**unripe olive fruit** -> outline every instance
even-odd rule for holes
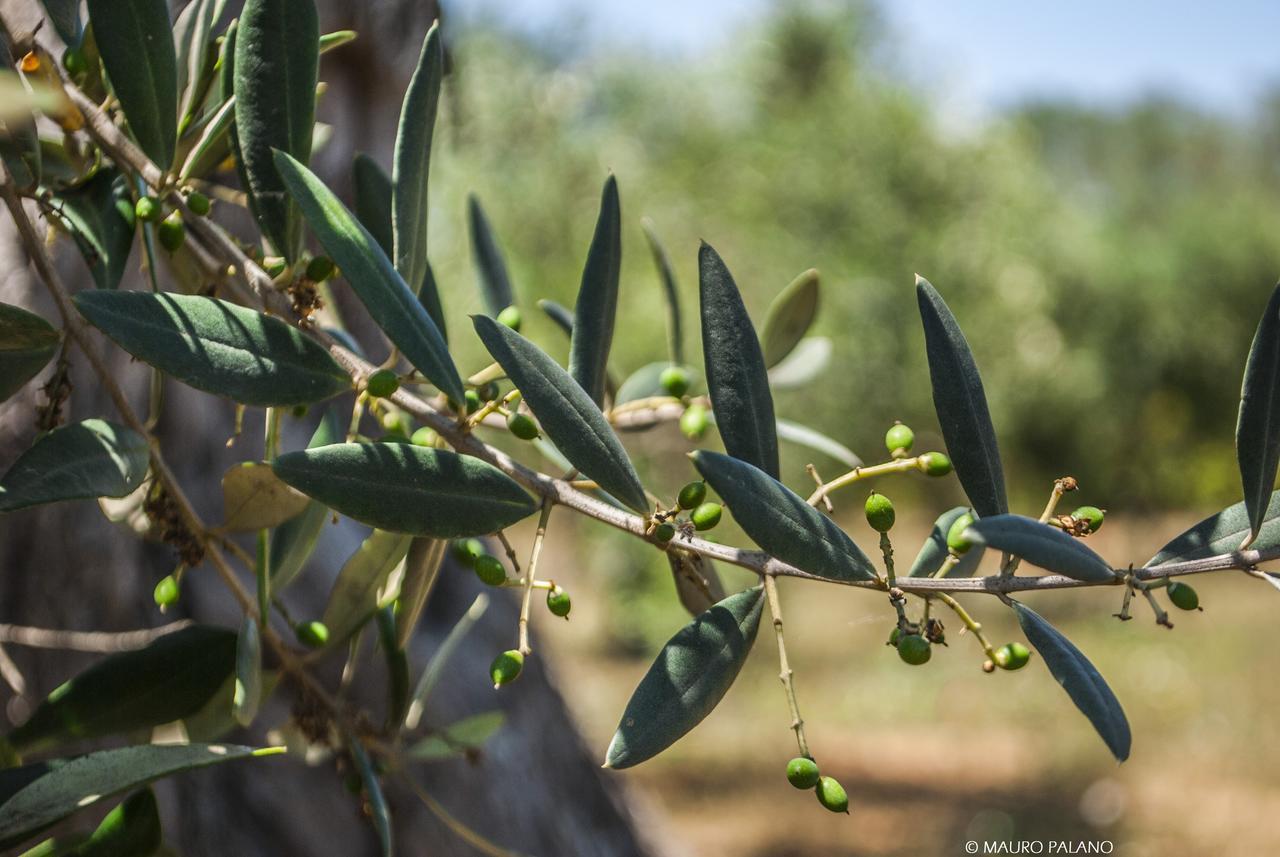
[[[479,539],[473,538],[455,540],[453,544],[454,556],[467,567],[474,567],[478,558],[485,555],[484,545]]]
[[[720,504],[713,502],[703,502],[691,512],[690,519],[697,530],[702,531],[709,530],[718,524],[722,515],[722,508]]]
[[[669,366],[660,373],[659,382],[664,391],[672,397],[679,398],[685,395],[690,385],[689,373],[683,368],[678,366]]]
[[[939,452],[929,452],[919,457],[917,467],[921,472],[933,477],[940,477],[948,475],[952,469],[952,463],[948,456]]]
[[[709,424],[709,420],[706,407],[699,403],[692,403],[682,414],[679,423],[681,432],[689,439],[696,441],[702,438],[706,431]]]
[[[160,203],[155,197],[145,196],[137,200],[135,207],[135,214],[138,220],[146,222],[153,222],[159,219],[162,213],[162,208]]]
[[[828,776],[821,776],[816,785],[816,792],[818,800],[824,808],[837,813],[847,813],[849,803],[847,793],[838,781]]]
[[[465,407],[468,414],[472,414],[481,407],[482,403],[477,392],[473,389],[469,389],[464,392]]]
[[[187,194],[186,201],[187,205],[191,212],[199,216],[204,216],[208,214],[211,208],[211,203],[209,198],[204,194],[198,191],[192,190]]]
[[[559,617],[567,618],[571,608],[571,600],[569,594],[559,587],[556,587],[548,592],[546,599],[547,606],[551,613]]]
[[[175,576],[169,575],[158,582],[153,591],[154,602],[163,609],[176,603],[179,597],[179,583]]]
[[[499,559],[489,554],[482,554],[474,560],[474,570],[481,581],[490,586],[499,586],[506,582],[507,577],[505,568]]]
[[[812,788],[817,785],[820,777],[818,766],[812,759],[804,757],[797,757],[790,760],[786,767],[786,775],[788,780],[795,788],[804,790]]]
[[[892,629],[888,639],[888,644],[896,648],[902,636],[901,628],[895,625]]]
[[[911,428],[901,423],[896,423],[885,433],[885,446],[891,454],[904,454],[910,451],[914,442],[914,434]]]
[[[993,659],[996,665],[1003,669],[1011,671],[1019,669],[1027,664],[1031,654],[1024,644],[1017,642],[1012,642],[1002,646],[995,650]]]
[[[1167,587],[1167,593],[1172,604],[1182,610],[1190,611],[1198,609],[1199,605],[1198,594],[1191,585],[1175,581],[1170,581]]]
[[[870,526],[878,532],[886,533],[894,526],[896,515],[892,502],[884,495],[872,492],[865,503],[865,515]]]
[[[961,555],[969,551],[972,546],[972,542],[964,536],[965,531],[975,522],[972,514],[964,513],[951,524],[946,536],[947,547],[957,555]]]
[[[534,420],[527,415],[513,410],[507,420],[508,430],[516,437],[522,440],[533,440],[539,436],[539,430]]]
[[[513,305],[505,308],[499,313],[496,320],[500,323],[516,331],[520,330],[522,322],[522,315],[518,308]]]
[[[305,271],[306,278],[315,282],[321,282],[327,279],[334,273],[335,266],[332,260],[325,256],[316,256],[309,261]]]
[[[399,378],[393,370],[387,369],[379,369],[371,374],[366,381],[366,389],[369,395],[376,398],[386,398],[394,394],[399,388]]]
[[[300,622],[295,628],[295,634],[299,642],[310,648],[316,649],[321,648],[327,644],[329,637],[329,630],[323,622],[317,621]]]
[[[72,78],[78,77],[86,71],[87,67],[87,61],[82,51],[77,48],[68,48],[64,53],[62,59],[62,64],[65,69]]]
[[[1083,521],[1088,525],[1088,532],[1093,533],[1100,529],[1104,521],[1105,514],[1104,510],[1094,506],[1081,506],[1071,513],[1072,517],[1078,520]]]
[[[494,685],[495,689],[512,682],[522,673],[524,656],[517,650],[508,650],[498,655],[491,664],[489,673]]]
[[[434,430],[425,426],[416,430],[411,437],[411,442],[415,445],[426,447],[434,447],[438,436]]]
[[[185,240],[185,227],[179,213],[174,211],[157,226],[157,235],[162,246],[170,253],[175,252],[182,246]]]
[[[497,399],[500,393],[500,388],[497,382],[490,381],[482,385],[477,388],[477,393],[482,401],[487,402]]]
[[[287,263],[282,257],[269,257],[263,261],[263,270],[273,279],[279,277],[288,267]]]
[[[665,544],[671,541],[674,537],[676,533],[676,528],[671,523],[665,522],[656,526],[653,533],[654,539],[661,544]]]
[[[680,508],[687,510],[694,509],[705,501],[707,491],[705,481],[695,481],[687,484],[680,489],[677,499],[677,503]]]
[[[923,637],[917,634],[908,634],[901,637],[897,645],[899,656],[905,662],[912,665],[921,665],[928,662],[931,657],[931,644]]]

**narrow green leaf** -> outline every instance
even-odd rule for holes
[[[753,465],[775,479],[779,476],[779,458],[773,402],[761,349],[737,286],[722,259],[710,245],[702,243],[699,256],[702,334],[706,379],[721,436],[728,454]]]
[[[476,597],[468,609],[453,625],[426,665],[414,690],[411,703],[406,715],[404,726],[408,729],[416,729],[419,724],[427,699],[437,683],[454,652],[466,636],[486,612],[491,601],[487,593],[481,592]]]
[[[57,428],[42,436],[0,478],[0,513],[42,504],[67,500],[125,496],[141,485],[149,465],[149,447],[144,436],[123,426],[97,419],[91,419]]]
[[[340,30],[321,35],[319,39],[319,52],[321,55],[352,42],[357,39],[358,33],[353,30]]]
[[[969,346],[954,316],[934,287],[922,278],[917,277],[917,297],[924,330],[935,408],[947,448],[959,480],[976,511],[984,518],[1004,514],[1008,509],[1002,465],[980,375]]]
[[[181,178],[203,177],[210,173],[220,165],[233,151],[231,136],[235,115],[235,101],[233,95],[221,105],[201,130],[201,134],[185,159],[179,173]]]
[[[223,528],[230,531],[240,531],[273,528],[302,513],[310,501],[304,494],[285,484],[276,476],[267,462],[241,462],[228,469],[222,479],[224,514]]]
[[[544,432],[574,466],[603,489],[634,510],[640,512],[647,510],[647,500],[638,476],[621,443],[596,404],[575,380],[538,347],[512,330],[484,316],[472,316],[475,329],[491,355],[504,369],[536,416]]]
[[[558,328],[568,336],[572,336],[574,325],[574,317],[572,311],[555,301],[547,299],[539,299],[536,304]]]
[[[862,466],[865,462],[850,449],[831,438],[809,427],[784,419],[777,419],[776,428],[779,439],[801,446],[829,457],[851,469]]]
[[[1247,547],[1257,536],[1265,515],[1268,503],[1275,486],[1277,467],[1280,462],[1280,284],[1272,294],[1257,328],[1245,366],[1236,433],[1236,451],[1244,492],[1244,502],[1250,522],[1250,530],[1240,547]]]
[[[281,176],[324,248],[340,268],[345,278],[381,329],[420,372],[456,403],[464,401],[462,383],[439,329],[373,238],[328,188],[312,172],[285,153],[276,152],[276,163]]]
[[[399,596],[399,610],[396,620],[396,647],[403,649],[411,638],[439,573],[448,545],[448,541],[440,539],[415,538],[409,548],[405,563],[405,568]]]
[[[54,216],[67,228],[89,268],[98,289],[115,289],[124,275],[131,252],[136,223],[122,214],[122,207],[132,215],[133,200],[128,193],[126,180],[113,169],[101,169],[93,178],[76,188],[57,193]]]
[[[87,841],[63,853],[67,857],[147,857],[156,853],[162,845],[162,826],[154,793],[149,787],[133,794],[107,814]]]
[[[179,137],[185,132],[187,123],[201,106],[210,81],[216,55],[210,52],[212,30],[225,5],[225,0],[192,0],[181,10],[173,28],[176,58],[176,89],[179,94]]]
[[[344,515],[380,529],[420,536],[450,538],[488,534],[518,522],[538,508],[525,490],[499,470],[477,458],[405,444],[347,443],[288,453],[277,458],[273,464],[276,474],[287,483]]]
[[[389,732],[398,727],[405,717],[409,703],[409,671],[407,654],[402,646],[397,643],[397,604],[388,603],[377,609],[375,616],[379,637],[379,645],[383,652],[387,674],[387,701],[385,729]]]
[[[776,297],[767,310],[760,338],[765,364],[770,369],[788,356],[805,335],[816,317],[819,303],[819,272],[815,269],[809,269],[799,275]]]
[[[350,557],[339,572],[323,614],[322,620],[329,630],[331,645],[344,642],[371,617],[377,608],[377,593],[382,589],[394,569],[404,558],[412,541],[412,537],[376,529]]]
[[[1233,553],[1239,549],[1242,541],[1251,531],[1250,515],[1243,501],[1199,522],[1163,546],[1144,566],[1151,567]],[[1254,550],[1270,550],[1280,545],[1280,490],[1271,494],[1257,534],[1250,546]]]
[[[617,769],[631,767],[657,755],[691,730],[713,710],[735,680],[754,642],[760,621],[764,596],[762,587],[755,587],[726,598],[696,618],[669,640],[636,689],[627,705],[607,752],[605,767]]]
[[[1019,602],[1014,602],[1013,606],[1021,626],[1028,640],[1044,660],[1047,667],[1079,709],[1090,721],[1117,760],[1123,762],[1129,757],[1131,742],[1130,728],[1122,707],[1105,681],[1085,656],[1064,636],[1035,612]]]
[[[172,164],[176,143],[178,102],[176,54],[171,33],[168,5],[164,0],[88,0],[88,10],[101,60],[127,120],[130,132],[146,155],[163,170]]]
[[[407,283],[417,285],[423,281],[427,273],[428,215],[428,183],[431,148],[444,69],[442,41],[438,22],[435,22],[426,35],[417,65],[404,96],[395,141],[393,167],[393,238],[395,267]]]
[[[96,291],[79,293],[73,298],[78,309],[92,323],[132,355],[194,387],[250,405],[283,406],[318,402],[350,389],[350,378],[318,343],[278,319],[218,299],[162,293]]]
[[[262,696],[262,659],[260,633],[258,623],[254,618],[247,616],[243,619],[237,640],[235,681],[232,704],[233,716],[241,726],[248,727],[257,715]]]
[[[796,389],[810,384],[825,376],[834,353],[834,346],[830,337],[817,336],[803,338],[790,354],[767,372],[772,390]]]
[[[656,232],[653,222],[648,218],[642,218],[641,225],[657,269],[662,287],[667,314],[668,349],[671,362],[679,364],[684,362],[682,315],[677,284],[668,256]]]
[[[468,197],[468,212],[473,258],[477,270],[479,287],[491,315],[495,317],[506,307],[514,305],[515,300],[507,268],[493,231],[477,197],[473,194]]]
[[[621,222],[619,196],[615,177],[611,174],[605,182],[595,231],[589,248],[575,307],[574,325],[571,337],[569,373],[599,407],[603,404],[607,380],[607,365],[614,332],[621,260]]]
[[[280,525],[274,532],[270,541],[268,566],[270,570],[272,591],[280,592],[292,582],[305,566],[330,515],[328,508],[322,503],[311,499],[302,512]],[[342,441],[345,429],[340,423],[337,411],[332,408],[326,411],[308,443],[308,448],[315,448]]]
[[[418,288],[418,297],[421,304],[435,324],[446,344],[448,340],[448,334],[439,290],[432,266],[428,261],[426,265],[426,273]]]
[[[668,393],[661,383],[661,374],[673,366],[670,362],[663,361],[646,364],[638,369],[624,380],[614,396],[615,406],[643,399],[657,397],[670,397]],[[701,380],[699,370],[690,366],[683,366],[691,382],[691,386]]]
[[[304,166],[309,162],[312,145],[318,66],[319,23],[313,0],[247,0],[240,16],[236,36],[234,64],[235,125],[245,189],[257,222],[278,253],[294,262],[302,248],[302,225],[290,201],[290,192],[278,171],[278,150]]]
[[[830,579],[847,581],[875,579],[874,568],[863,552],[838,526],[773,477],[748,462],[715,452],[699,450],[690,455],[697,469],[728,506],[736,522],[757,545],[771,555],[804,571]]]
[[[96,752],[71,759],[59,759],[6,772],[16,783],[26,779],[27,784],[0,805],[0,848],[10,847],[47,829],[64,818],[103,799],[132,790],[169,775],[235,760],[275,754],[275,750],[258,750],[243,746],[215,744],[187,744],[183,745],[143,745]]]
[[[394,254],[394,237],[392,219],[393,184],[390,175],[370,156],[362,152],[356,154],[353,163],[353,180],[356,216],[389,258]]]
[[[958,506],[949,510],[938,517],[928,537],[918,553],[908,573],[908,577],[928,577],[934,575],[942,566],[948,556],[947,535],[954,522],[966,513],[972,514],[972,510],[964,506]],[[976,545],[962,555],[960,561],[950,569],[946,577],[952,578],[972,576],[984,551],[982,545]]]
[[[21,752],[33,752],[69,741],[102,737],[157,726],[191,715],[213,696],[232,673],[235,665],[237,635],[231,630],[209,626],[193,625],[159,637],[143,649],[111,654],[54,690],[27,720],[8,735],[8,742]]]
[[[460,720],[416,743],[406,751],[409,758],[424,761],[433,761],[476,752],[481,749],[484,744],[505,723],[505,713],[496,710],[481,713]]]
[[[386,802],[377,773],[362,744],[355,738],[347,735],[347,746],[361,778],[368,803],[370,815],[379,839],[381,857],[393,857],[393,834],[389,807]]]
[[[1025,516],[1006,514],[978,519],[965,532],[967,537],[1010,554],[1020,557],[1031,564],[1081,581],[1104,582],[1114,580],[1117,576],[1110,564],[1080,541],[1057,528]]]
[[[69,48],[78,48],[83,37],[84,29],[80,14],[81,0],[41,0],[46,12],[58,35]]]
[[[0,402],[9,398],[40,372],[56,353],[61,340],[61,334],[43,318],[20,307],[0,302]]]

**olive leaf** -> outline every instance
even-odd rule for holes
[[[811,428],[795,422],[779,418],[776,422],[776,428],[779,439],[798,445],[827,456],[851,469],[863,466],[863,460],[850,449],[837,441]]]
[[[275,748],[257,749],[234,745],[194,744],[144,745],[95,752],[69,759],[58,759],[5,770],[0,775],[0,848],[8,848],[47,829],[63,819],[106,798],[135,789],[169,775],[231,761],[277,754],[282,750]]]
[[[605,181],[596,227],[589,249],[576,302],[570,349],[569,373],[599,407],[603,404],[607,382],[607,365],[614,332],[621,261],[621,215],[616,179],[612,174]]]
[[[272,463],[276,473],[283,481],[340,513],[378,529],[414,535],[447,538],[489,534],[517,522],[538,508],[525,490],[498,469],[476,458],[407,444],[342,443],[283,454]]]
[[[678,597],[683,607],[693,616],[697,616],[725,597],[725,590],[712,561],[706,556],[671,546],[666,552]]]
[[[67,500],[126,496],[141,485],[148,469],[150,452],[146,438],[129,428],[98,419],[91,419],[57,428],[40,437],[0,478],[0,513],[42,504]]]
[[[229,397],[242,404],[265,406],[307,404],[330,398],[350,388],[350,378],[318,343],[278,319],[218,299],[166,293],[92,291],[79,293],[73,299],[80,313],[130,354],[200,390]]]
[[[254,617],[244,616],[237,640],[235,678],[232,705],[233,717],[241,726],[248,727],[257,715],[262,696],[263,687],[261,642],[258,622]]]
[[[1243,538],[1251,532],[1250,515],[1245,503],[1240,502],[1199,522],[1164,545],[1144,566],[1151,567],[1232,553],[1239,549]],[[1272,493],[1250,548],[1265,551],[1280,547],[1280,491]]]
[[[947,536],[951,527],[957,520],[971,511],[965,506],[957,506],[941,514],[935,522],[928,537],[920,549],[908,573],[908,577],[930,577],[941,568],[949,553],[947,542]],[[972,548],[965,556],[974,551]]]
[[[474,715],[455,722],[409,747],[406,753],[409,758],[428,761],[448,758],[460,755],[469,755],[480,749],[505,722],[505,713],[495,710]]]
[[[155,796],[151,788],[145,788],[132,794],[107,814],[92,834],[82,843],[68,851],[57,853],[62,857],[137,857],[156,854],[162,845],[162,825]]]
[[[177,61],[171,32],[168,5],[164,0],[88,0],[88,11],[98,51],[114,92],[123,110],[131,134],[147,156],[163,170],[172,164],[175,149],[178,116]]]
[[[677,285],[669,258],[657,234],[653,222],[648,218],[642,218],[641,225],[653,258],[663,290],[664,301],[667,313],[668,350],[671,363],[681,364],[684,362],[682,315]]]
[[[375,616],[378,633],[379,645],[383,652],[387,674],[387,701],[385,722],[387,731],[393,730],[404,720],[409,702],[409,671],[407,655],[403,647],[396,643],[397,634],[396,621],[397,606],[393,603],[388,603],[377,609]]]
[[[934,287],[923,278],[917,277],[917,297],[923,326],[935,408],[948,452],[959,480],[976,511],[984,518],[1006,513],[1008,509],[1002,465],[980,375],[969,346],[954,316]]]
[[[284,152],[275,152],[276,165],[288,188],[322,245],[342,271],[343,275],[375,321],[415,368],[457,404],[464,400],[462,383],[439,329],[374,239],[337,198],[311,171]]]
[[[766,367],[772,368],[788,356],[805,335],[816,317],[819,303],[819,272],[813,268],[799,275],[776,297],[767,310],[760,337],[762,350]]]
[[[846,581],[875,579],[874,568],[863,552],[836,524],[774,478],[748,462],[715,452],[697,450],[691,457],[697,469],[726,503],[740,527],[759,547],[778,559],[804,571],[829,579]]]
[[[773,402],[761,349],[737,286],[722,259],[710,245],[702,243],[699,256],[702,338],[707,385],[722,440],[729,455],[749,463],[776,479],[779,473],[778,447]]]
[[[84,29],[80,14],[81,0],[40,0],[49,19],[58,35],[69,48],[78,48],[83,37]]]
[[[396,646],[402,649],[409,643],[440,570],[448,544],[445,539],[415,538],[408,549],[398,601],[398,612],[396,624]]]
[[[173,28],[176,59],[176,89],[179,94],[179,137],[186,129],[186,123],[193,119],[207,92],[216,55],[211,55],[210,48],[213,27],[225,7],[225,0],[192,0],[179,14]]]
[[[358,33],[353,30],[340,30],[321,35],[318,42],[319,52],[322,55],[332,50],[350,43],[358,38]]]
[[[131,252],[135,230],[133,215],[133,202],[128,192],[126,179],[113,169],[103,169],[77,188],[58,192],[53,219],[67,229],[88,266],[98,289],[115,289],[123,277]]]
[[[1060,529],[1025,516],[1006,514],[977,519],[965,532],[967,537],[981,543],[1019,557],[1033,565],[1082,581],[1105,582],[1115,580],[1116,574],[1109,563],[1081,542]]]
[[[40,372],[56,353],[61,340],[61,334],[43,318],[20,307],[0,302],[0,402],[9,398]]]
[[[1064,636],[1035,612],[1019,602],[1012,603],[1025,636],[1043,659],[1047,667],[1079,709],[1090,721],[1117,760],[1123,762],[1129,757],[1131,743],[1130,728],[1122,707],[1105,681],[1086,657]]]
[[[247,0],[237,24],[233,75],[237,158],[251,209],[258,224],[277,252],[293,263],[302,251],[302,227],[289,195],[297,196],[279,174],[275,151],[283,152],[302,165],[309,162],[312,146],[318,66],[319,23],[313,0]]]
[[[200,135],[190,149],[179,171],[180,178],[202,177],[214,171],[233,151],[231,139],[235,115],[235,99],[232,95],[214,112],[200,130]]]
[[[605,767],[617,769],[631,767],[657,755],[691,730],[713,710],[735,680],[754,642],[761,618],[764,595],[760,586],[727,597],[697,617],[668,641],[634,692],[626,707],[606,755]]]
[[[771,388],[775,390],[795,389],[809,384],[823,377],[829,366],[834,353],[834,346],[830,337],[820,336],[804,337],[794,348],[788,356],[767,372]]]
[[[413,538],[399,533],[375,530],[350,557],[339,572],[323,614],[322,620],[328,629],[330,643],[342,643],[369,619],[377,608],[377,593],[385,585],[393,570],[404,558]]]
[[[427,273],[428,213],[428,183],[431,148],[444,69],[442,41],[438,22],[435,22],[426,35],[417,64],[403,99],[394,147],[392,207],[393,242],[395,267],[407,284],[423,283]]]
[[[330,516],[330,512],[324,504],[310,499],[303,510],[277,527],[270,541],[268,565],[271,577],[270,588],[278,593],[288,586],[303,568]],[[308,443],[308,448],[315,448],[342,441],[344,429],[334,408],[325,413]]]
[[[1280,462],[1280,284],[1272,293],[1255,333],[1244,370],[1236,434],[1236,448],[1250,530],[1240,547],[1246,547],[1258,536],[1271,494],[1275,488],[1277,466]]]
[[[433,654],[424,669],[414,690],[404,723],[405,728],[412,730],[418,727],[428,697],[442,675],[451,657],[466,636],[486,612],[490,603],[489,594],[480,592],[467,610],[453,625]]]
[[[514,305],[515,300],[507,268],[493,231],[477,196],[471,194],[468,198],[468,212],[473,260],[477,270],[479,287],[491,315],[495,317],[506,307]]]
[[[634,510],[640,512],[647,510],[647,500],[638,476],[620,441],[596,404],[575,380],[538,347],[512,330],[486,316],[472,316],[477,332],[490,354],[504,369],[536,416],[544,432],[574,466],[603,489]]]
[[[567,335],[571,336],[574,328],[574,316],[572,311],[555,301],[548,299],[539,299],[536,304],[560,330]]]
[[[178,720],[199,710],[218,690],[235,669],[237,637],[234,631],[210,626],[194,625],[161,636],[142,649],[111,654],[55,689],[23,724],[9,733],[6,740],[21,752],[34,752],[67,742],[130,732]]]
[[[393,834],[389,807],[384,796],[377,772],[363,746],[356,737],[346,735],[346,745],[359,773],[368,805],[368,811],[378,837],[382,857],[391,857],[393,852]]]
[[[229,531],[252,530],[275,527],[302,513],[310,501],[307,496],[282,482],[274,473],[268,462],[241,462],[228,469],[222,479],[224,514],[223,528]]]

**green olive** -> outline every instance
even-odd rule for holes
[[[198,191],[192,190],[187,194],[186,201],[187,205],[193,214],[200,216],[206,216],[209,212],[211,208],[211,203],[209,197]]]
[[[453,542],[453,549],[455,557],[460,562],[469,567],[474,567],[478,558],[486,553],[483,543],[479,539],[473,538],[460,539]]]
[[[892,502],[886,496],[872,491],[865,503],[865,513],[867,521],[874,530],[881,533],[887,533],[894,526],[896,515]]]
[[[157,228],[157,236],[162,246],[170,253],[176,252],[183,244],[185,240],[185,228],[180,213],[175,211],[163,220]]]
[[[830,811],[838,813],[847,813],[849,803],[846,791],[837,780],[828,776],[821,776],[816,785],[816,791],[817,797],[822,806]]]
[[[722,516],[722,506],[714,502],[704,502],[694,509],[690,515],[690,519],[698,531],[709,530],[718,524]]]
[[[1012,642],[1002,646],[995,651],[993,659],[996,665],[1003,669],[1011,671],[1020,669],[1028,663],[1031,653],[1026,646],[1019,642]]]
[[[497,399],[500,394],[500,388],[497,382],[491,381],[477,387],[477,393],[482,401],[487,402]]]
[[[892,629],[888,639],[888,645],[894,646],[896,648],[901,638],[902,634],[901,628],[895,625]]]
[[[434,447],[438,437],[437,433],[433,429],[424,426],[416,430],[411,437],[411,442],[415,445],[425,447]]]
[[[571,608],[571,599],[567,592],[566,592],[558,586],[548,592],[546,599],[547,606],[551,613],[556,616],[567,618]]]
[[[668,522],[663,522],[655,527],[653,534],[654,539],[660,544],[665,544],[671,541],[677,532],[675,526]]]
[[[1167,593],[1172,604],[1182,610],[1191,611],[1199,608],[1198,594],[1191,585],[1176,581],[1170,581],[1167,587]]]
[[[681,509],[690,510],[694,509],[705,501],[707,492],[705,481],[695,481],[684,485],[678,493],[677,504]]]
[[[524,657],[518,650],[508,650],[498,655],[491,664],[489,673],[494,685],[495,689],[510,683],[518,678],[522,671]]]
[[[465,406],[467,414],[471,414],[478,410],[482,404],[478,393],[473,389],[468,389],[464,392]]]
[[[667,394],[676,398],[682,398],[690,387],[690,380],[688,372],[682,367],[672,365],[663,370],[659,378],[660,385]]]
[[[162,214],[162,208],[160,203],[155,197],[149,196],[139,198],[135,205],[135,214],[138,220],[146,222],[153,222],[159,220]]]
[[[914,444],[914,434],[911,428],[901,423],[895,423],[885,434],[885,445],[890,454],[896,457],[908,453]]]
[[[1095,506],[1081,506],[1071,513],[1071,517],[1084,522],[1087,524],[1089,533],[1094,533],[1101,527],[1104,521],[1105,511]]]
[[[805,757],[797,757],[790,760],[786,767],[786,775],[788,780],[795,788],[804,790],[816,787],[820,777],[818,765],[812,759]]]
[[[513,305],[505,308],[499,313],[496,320],[500,323],[510,328],[515,331],[519,331],[522,324],[522,316],[520,310]]]
[[[62,62],[64,68],[72,78],[77,78],[87,70],[87,62],[84,54],[80,49],[72,47],[66,50],[63,55]]]
[[[295,628],[295,634],[299,642],[308,647],[314,649],[321,648],[327,644],[329,637],[329,631],[326,625],[318,620],[299,623]]]
[[[269,257],[263,260],[262,266],[264,271],[273,279],[277,278],[287,270],[288,266],[287,262],[281,257]]]
[[[173,575],[169,575],[158,582],[153,591],[154,602],[161,608],[172,606],[179,599],[180,589],[178,579]]]
[[[933,477],[940,477],[948,475],[952,470],[952,463],[948,456],[939,452],[929,452],[919,457],[917,467],[921,472]]]
[[[321,282],[329,278],[333,273],[335,269],[335,265],[331,259],[325,256],[316,256],[309,261],[305,271],[306,278],[314,282]]]
[[[512,411],[507,420],[507,425],[510,432],[519,439],[529,441],[536,439],[539,435],[539,430],[537,425],[531,417],[517,411]]]
[[[964,513],[954,521],[948,530],[946,537],[946,542],[949,550],[958,555],[966,554],[972,547],[972,542],[964,536],[965,531],[974,523],[974,516],[969,513]]]
[[[379,369],[371,374],[366,381],[366,389],[369,395],[376,398],[387,398],[394,394],[399,388],[399,378],[393,370],[387,369]]]
[[[499,586],[506,582],[507,578],[505,567],[498,558],[486,553],[476,557],[473,567],[480,580],[490,586]]]
[[[679,423],[681,432],[689,439],[695,441],[700,440],[706,432],[710,422],[706,406],[695,402],[687,407],[681,416]]]
[[[931,657],[931,644],[923,637],[917,634],[908,634],[901,637],[897,644],[897,648],[900,658],[905,662],[912,665],[921,665],[928,662]]]

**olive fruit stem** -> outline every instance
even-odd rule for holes
[[[919,469],[919,463],[922,456],[914,456],[909,458],[897,459],[874,465],[857,467],[828,482],[821,484],[807,499],[808,504],[815,507],[826,498],[832,491],[868,478],[884,475],[908,472]]]
[[[813,479],[819,490],[821,490],[824,482],[813,463],[805,464],[805,469]],[[829,497],[824,493],[820,499],[823,505],[824,510],[829,514],[834,513],[834,507]]]
[[[546,529],[553,504],[549,498],[544,500],[533,542],[527,571],[525,577],[525,588],[518,621],[519,641],[518,648],[521,654],[527,656],[533,653],[529,642],[529,620],[533,591],[535,587],[537,566],[545,538]]]
[[[1141,590],[1143,595],[1150,605],[1155,615],[1156,623],[1169,629],[1173,629],[1173,624],[1169,619],[1167,612],[1162,608],[1150,588],[1143,588]]]
[[[780,668],[779,677],[785,691],[792,719],[791,728],[795,733],[800,756],[811,758],[804,730],[804,722],[800,712],[794,686],[793,673],[787,657],[780,600],[774,575],[764,574],[763,583],[772,619],[778,646]]]
[[[953,610],[965,626],[974,636],[988,658],[994,661],[994,649],[983,633],[981,624],[974,620],[959,602],[948,594],[939,592],[933,595]]]

